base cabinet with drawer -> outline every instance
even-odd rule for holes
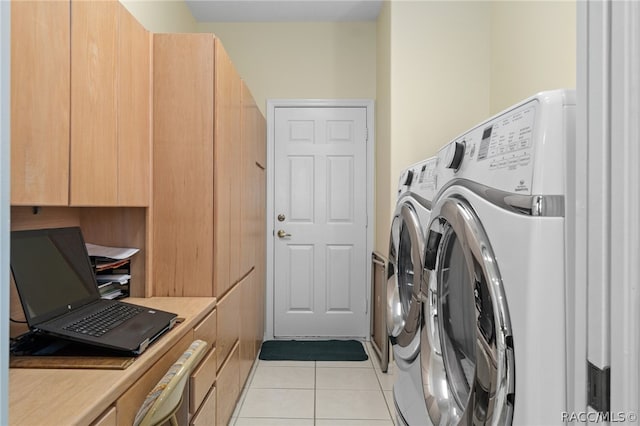
[[[216,387],[214,386],[205,398],[198,411],[193,417],[190,422],[190,425],[195,426],[210,426],[216,424]]]
[[[206,341],[208,345],[208,352],[191,374],[188,386],[186,387],[182,405],[177,414],[179,424],[186,424],[193,421],[199,417],[204,418],[211,417],[200,413],[215,411],[215,405],[208,401],[216,380],[217,363],[216,344],[215,332],[217,313],[214,309],[177,343],[120,397],[116,403],[117,425],[132,424],[136,414],[149,392],[157,383],[194,340],[200,339]]]
[[[214,419],[216,411],[215,390],[217,367],[216,329],[217,319],[217,309],[214,308],[175,344],[168,350],[164,356],[160,359],[117,400],[114,411],[117,425],[126,425],[133,424],[136,413],[148,394],[169,369],[174,362],[181,356],[194,340],[202,340],[208,343],[208,351],[198,365],[194,368],[184,392],[182,404],[176,416],[180,425],[197,424],[211,426],[216,424]],[[110,417],[105,417],[107,422]]]
[[[241,390],[239,371],[239,345],[237,342],[226,361],[218,371],[217,386],[218,391],[217,396],[216,408],[217,412],[216,417],[216,425],[224,426],[228,424],[233,412]]]
[[[108,409],[95,421],[90,426],[117,426],[117,410],[115,406],[113,406]]]

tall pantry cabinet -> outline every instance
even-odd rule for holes
[[[263,152],[265,143],[265,121],[219,40],[213,34],[154,34],[154,71],[153,108],[154,112],[153,193],[150,214],[152,224],[153,258],[153,295],[158,296],[217,296],[217,331],[216,350],[218,370],[216,402],[217,424],[227,424],[262,340],[264,325],[264,217],[265,183],[256,160],[257,152]]]

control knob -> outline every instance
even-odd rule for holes
[[[410,186],[413,180],[414,173],[413,170],[408,170],[408,171],[404,184],[406,186]]]
[[[460,142],[454,142],[450,144],[447,150],[446,154],[444,158],[445,166],[447,168],[453,169],[457,171],[459,169],[463,159],[465,151],[465,141]]]

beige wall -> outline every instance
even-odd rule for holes
[[[375,234],[374,249],[386,257],[388,249],[390,219],[391,215],[390,208],[393,198],[392,188],[395,188],[395,178],[391,173],[391,54],[391,10],[389,2],[384,2],[378,19],[376,32],[377,40],[376,46],[377,50],[376,118],[376,133],[375,137],[376,155],[375,169],[376,174],[375,189]]]
[[[165,32],[196,32],[195,21],[189,9],[184,0],[119,0],[129,11],[147,30],[160,33]]]
[[[494,1],[491,7],[491,41],[492,45],[491,66],[491,114],[496,113],[516,102],[543,90],[576,87],[576,1]]]
[[[249,87],[263,113],[266,113],[266,98],[361,98],[376,99],[376,22],[330,23],[300,23],[216,23],[198,24],[198,32],[214,32],[221,40],[238,71]]]
[[[397,180],[402,169],[416,162],[434,155],[440,147],[461,132],[487,116],[489,111],[490,33],[490,2],[445,2],[393,1],[386,3],[378,21],[378,55],[382,56],[388,49],[389,63],[388,79],[379,67],[378,88],[384,90],[389,81],[389,95],[378,93],[377,154],[376,213],[376,249],[386,254],[388,247],[388,231],[395,204]]]

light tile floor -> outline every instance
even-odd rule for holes
[[[388,373],[382,373],[375,354],[367,341],[365,348],[369,355],[369,360],[360,362],[333,362],[267,361],[257,360],[234,412],[230,425],[244,426],[394,426],[395,412],[392,395],[393,377],[393,365],[390,364]]]

